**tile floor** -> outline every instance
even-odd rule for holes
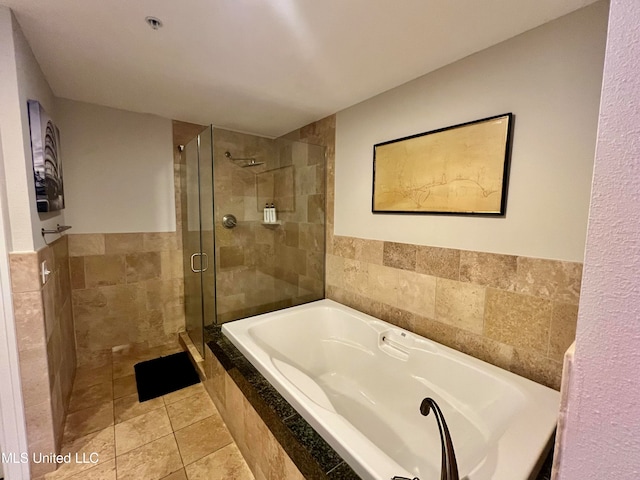
[[[201,383],[142,403],[138,402],[133,366],[138,362],[181,351],[179,347],[159,347],[150,349],[127,348],[113,351],[111,364],[91,369],[82,368],[77,371],[64,432],[62,455],[71,454],[71,463],[63,464],[55,471],[46,475],[45,480],[122,480],[126,479],[145,480],[254,480],[253,476],[246,464],[220,416]],[[90,463],[97,458],[98,463]]]

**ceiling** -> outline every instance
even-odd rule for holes
[[[594,0],[179,0],[0,0],[13,10],[52,89],[56,96],[191,122],[276,137],[345,108],[586,5]],[[164,27],[154,32],[144,21],[149,14],[162,20]]]

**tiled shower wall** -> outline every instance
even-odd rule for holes
[[[257,256],[256,261],[257,280],[273,278],[274,285],[270,290],[275,291],[284,287],[284,295],[279,308],[324,298],[324,243],[325,165],[324,148],[287,140],[275,140],[271,142],[276,150],[275,158],[278,163],[271,178],[269,173],[258,176],[258,221],[259,231],[256,237]],[[276,205],[280,205],[279,218],[283,224],[276,226],[265,226],[261,224],[261,208],[271,195]]]
[[[264,251],[262,240],[270,234],[266,227],[261,225],[262,215],[259,210],[257,191],[258,179],[262,177],[263,172],[279,167],[277,152],[272,141],[266,138],[219,129],[214,129],[213,149],[214,159],[214,190],[216,266],[215,276],[217,313],[220,320],[225,321],[240,318],[253,308],[279,300],[274,294],[281,293],[284,298],[291,290],[285,286],[278,292],[273,289],[274,279],[259,275],[256,266]],[[227,150],[235,158],[253,157],[265,164],[257,167],[242,168],[224,156]],[[223,228],[220,219],[228,213],[235,215],[239,225],[233,229]]]
[[[215,225],[211,225],[211,219],[203,219],[202,227],[203,241],[212,244],[213,227],[216,235],[216,276],[215,280],[218,318],[221,322],[321,298],[324,293],[324,226],[324,149],[313,145],[294,143],[289,140],[276,140],[214,128]],[[276,203],[280,224],[264,226],[262,210],[265,202]],[[252,157],[265,164],[256,167],[244,168],[225,157],[227,150],[236,158]],[[233,229],[224,229],[220,220],[227,212],[235,215],[239,224]],[[185,185],[183,185],[180,203],[183,224],[187,217]],[[214,285],[211,280],[204,285]],[[212,290],[204,293],[214,295]]]
[[[19,353],[23,400],[25,409],[29,453],[39,452],[47,454],[58,451],[61,443],[65,418],[69,403],[76,365],[76,359],[68,255],[68,238],[64,236],[36,252],[10,253],[11,278]],[[31,463],[31,472],[34,479],[54,469],[51,464]],[[40,265],[45,260],[51,273],[43,286],[40,277]]]
[[[327,147],[327,234],[326,293],[327,297],[451,347],[556,389],[560,387],[563,354],[575,337],[582,267],[579,263],[406,244],[334,235],[333,220],[334,211],[335,117],[331,116],[289,134],[286,138],[307,140]]]
[[[326,214],[325,219],[326,226],[325,233],[325,252],[329,253],[332,248],[334,225],[335,185],[335,139],[336,119],[335,114],[327,117],[292,132],[282,137],[284,139],[299,141],[315,145],[320,145],[325,147],[325,180],[326,184],[324,204]]]
[[[150,232],[144,233],[86,234],[69,234],[69,260],[71,275],[73,314],[75,323],[78,365],[98,365],[109,361],[112,347],[127,344],[142,344],[150,347],[178,342],[176,332],[184,330],[183,281],[182,256],[176,232]]]

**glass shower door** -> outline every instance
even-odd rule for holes
[[[325,207],[326,201],[325,147],[286,139],[273,139],[214,128],[214,139],[215,250],[216,318],[218,324],[272,311],[324,298]],[[272,205],[277,211],[275,221],[266,221],[264,215],[265,205]],[[224,221],[231,217],[235,219],[231,225]]]
[[[213,322],[215,318],[215,281],[213,225],[213,173],[212,128],[208,127],[184,147],[185,171],[182,177],[183,220],[182,227],[185,312],[187,333],[202,356],[204,351],[204,326]]]

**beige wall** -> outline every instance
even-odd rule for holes
[[[66,237],[60,238],[47,247],[39,229],[66,223],[63,211],[39,214],[36,207],[27,100],[37,100],[52,118],[57,122],[52,93],[29,46],[14,17],[8,9],[0,6],[0,103],[4,106],[0,112],[0,130],[2,134],[3,164],[1,181],[5,182],[9,222],[11,235],[10,254],[11,285],[19,358],[19,365],[29,453],[49,453],[57,451],[61,442],[65,416],[68,409],[76,363],[74,329],[71,308],[71,294]],[[36,478],[52,469],[52,465],[30,463],[31,477]],[[40,262],[47,261],[51,274],[43,285],[40,279]],[[57,238],[49,236],[49,242]]]
[[[608,3],[600,2],[480,52],[338,113],[336,141],[336,235],[460,249],[581,262],[583,257],[596,133],[606,34]],[[488,218],[423,215],[372,215],[371,210],[373,144],[507,112],[516,114],[506,218]]]
[[[326,278],[328,297],[556,389],[560,386],[563,353],[575,337],[585,233],[606,30],[607,5],[601,2],[479,53],[292,133],[296,139],[305,132],[327,146],[327,243]],[[372,147],[375,143],[512,110],[517,115],[506,218],[488,218],[370,214]]]
[[[66,201],[66,221],[73,226],[73,233],[105,233],[170,232],[175,231],[174,173],[172,147],[172,128],[170,120],[155,116],[136,113],[63,99],[56,99],[57,119],[61,135]]]
[[[2,134],[2,142],[5,178],[7,194],[11,236],[10,250],[27,252],[37,250],[45,245],[40,232],[41,228],[54,228],[56,223],[65,224],[64,211],[44,214],[38,214],[35,199],[35,191],[31,152],[27,100],[38,100],[55,122],[57,120],[52,92],[17,22],[9,9],[0,6],[0,86],[0,130]]]
[[[180,236],[176,235],[176,208],[174,179],[179,173],[178,165],[174,165],[171,121],[156,116],[140,114],[64,99],[55,99],[62,138],[62,152],[65,164],[66,220],[74,228],[69,233],[69,248],[74,319],[79,365],[96,365],[109,360],[112,347],[128,344],[144,344],[151,346],[177,342],[175,333],[184,329],[182,256]]]
[[[63,237],[35,252],[10,254],[13,298],[20,363],[23,399],[25,410],[29,451],[47,454],[58,451],[61,445],[65,418],[69,405],[76,364],[74,325],[72,313],[67,237]],[[31,474],[34,479],[53,469],[51,464],[35,464],[31,463]],[[40,263],[46,260],[51,273],[43,286],[39,275]]]
[[[182,257],[176,233],[145,232],[141,233],[107,234],[69,234],[69,256],[71,277],[73,312],[75,324],[78,364],[82,366],[103,364],[109,361],[112,347],[130,344],[140,344],[151,347],[178,342],[176,332],[184,330],[183,280]]]

